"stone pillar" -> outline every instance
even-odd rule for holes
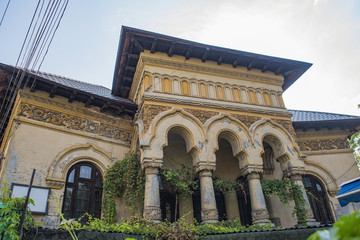
[[[149,167],[145,167],[145,186],[144,207],[144,217],[156,222],[159,222],[161,219],[160,198],[159,184],[159,180],[160,180],[158,175],[159,171],[159,167],[155,166],[147,166]]]
[[[218,212],[216,206],[215,194],[214,191],[212,177],[212,171],[207,169],[203,169],[199,171],[200,184],[201,204],[201,212],[202,224],[207,223],[218,222]]]
[[[230,219],[240,218],[237,196],[235,191],[225,192],[225,204],[226,208],[227,218]]]
[[[317,225],[319,224],[314,218],[313,212],[310,205],[302,180],[302,175],[298,174],[294,174],[290,175],[290,179],[296,184],[299,185],[302,191],[303,196],[306,202],[305,204],[306,220],[306,224],[309,225]],[[295,203],[296,205],[296,202]]]
[[[254,223],[264,224],[266,223],[270,223],[268,210],[267,210],[264,196],[261,185],[260,178],[260,174],[257,172],[249,172],[251,173],[247,174],[247,178],[249,183],[250,196],[251,200],[252,212],[252,217],[254,221]]]

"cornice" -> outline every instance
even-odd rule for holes
[[[213,100],[209,100],[200,98],[190,97],[186,97],[169,94],[164,94],[144,93],[143,100],[167,103],[178,104],[192,106],[210,108],[214,109],[229,110],[243,112],[262,114],[285,117],[291,118],[292,115],[285,109],[278,108],[272,107],[273,108],[259,106],[255,106],[250,104],[242,103],[238,103],[234,104],[226,101]]]

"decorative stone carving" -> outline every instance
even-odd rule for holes
[[[252,217],[255,221],[260,220],[265,220],[269,219],[269,214],[267,209],[254,209],[256,210],[252,210]]]
[[[170,109],[170,107],[168,106],[155,105],[151,105],[145,104],[142,108],[139,115],[139,119],[140,119],[143,121],[144,125],[144,132],[147,132],[152,121],[155,117],[157,115],[160,113]]]
[[[246,176],[250,174],[255,173],[255,175],[259,176],[259,174],[263,173],[263,166],[261,165],[250,165],[246,167],[241,171],[242,176]]]
[[[232,116],[240,121],[245,124],[248,128],[254,123],[257,121],[258,121],[262,118],[256,116],[252,116],[236,114],[231,114],[231,116]]]
[[[218,114],[218,112],[209,111],[194,109],[190,109],[187,108],[183,109],[187,112],[188,112],[193,115],[200,120],[203,124],[210,118]]]
[[[309,140],[299,141],[299,144],[301,151],[315,151],[334,150],[340,150],[349,149],[349,147],[348,143],[345,138],[337,138],[335,139],[319,139]]]
[[[109,138],[129,142],[131,139],[131,132],[128,130],[113,126],[103,123],[89,120],[85,118],[73,116],[67,113],[63,113],[26,103],[22,103],[18,116],[53,125],[67,128],[68,129],[95,134]]]
[[[218,218],[218,213],[217,209],[205,209],[201,210],[201,217],[203,222],[211,220],[213,220],[211,221],[216,220],[217,222]]]
[[[96,119],[101,119],[105,122],[114,124],[115,125],[120,125],[125,126],[132,127],[132,117],[127,115],[122,116],[121,118],[117,118],[113,117],[108,114],[106,114],[100,113],[100,109],[96,107],[86,108],[80,108],[75,106],[71,104],[65,104],[54,100],[49,98],[45,98],[25,92],[23,94],[23,99],[25,99],[28,101],[41,103],[41,105],[44,105],[66,110],[68,112],[85,115]]]
[[[274,119],[273,120],[273,121],[284,127],[292,136],[295,140],[296,134],[291,121],[290,120]]]
[[[157,169],[162,167],[162,161],[154,162],[156,161],[147,161],[142,163],[142,168],[145,169],[149,169],[153,168]]]
[[[161,209],[157,207],[145,207],[144,210],[144,217],[150,219],[150,220],[159,221],[161,220]]]
[[[212,172],[216,170],[216,168],[215,164],[198,164],[195,168],[195,172],[200,173],[198,172],[205,174],[205,172],[209,172],[211,175],[211,171]]]

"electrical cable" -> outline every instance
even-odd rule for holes
[[[2,23],[6,14],[7,10],[11,0],[9,0],[7,4],[4,12],[0,22],[0,27]]]

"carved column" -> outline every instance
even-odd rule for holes
[[[245,175],[247,172],[247,177],[249,184],[250,196],[251,200],[252,212],[252,217],[254,221],[254,223],[264,224],[266,223],[270,223],[268,210],[267,210],[264,196],[261,185],[260,178],[260,174],[262,171],[262,169],[256,169],[250,168],[245,171]]]
[[[313,212],[310,205],[302,180],[302,176],[301,173],[303,174],[303,172],[299,173],[301,172],[289,172],[288,175],[290,175],[290,179],[296,184],[299,185],[302,191],[303,196],[306,202],[305,205],[306,219],[306,223],[309,225],[317,225],[319,224],[314,218]],[[296,205],[296,202],[295,203]]]
[[[155,165],[147,164],[144,166],[145,170],[145,185],[144,208],[144,217],[156,222],[159,222],[161,219],[160,199],[159,182],[159,176],[158,176],[160,165]]]
[[[218,212],[216,206],[215,194],[214,191],[212,177],[212,172],[214,169],[205,168],[198,171],[200,180],[200,184],[201,204],[201,212],[202,224],[206,223],[217,222],[218,222]]]

